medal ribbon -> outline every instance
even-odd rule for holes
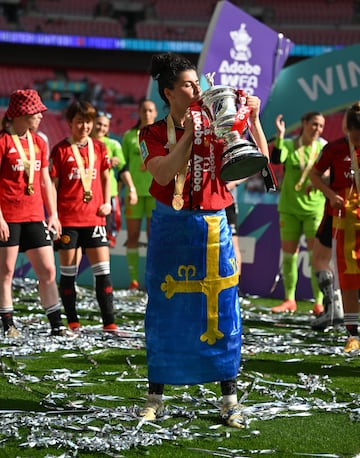
[[[178,172],[175,178],[175,182],[173,198],[172,205],[175,210],[181,210],[184,204],[183,197],[183,191],[186,177],[187,169],[187,163],[183,168],[183,169]],[[167,133],[169,152],[172,152],[176,144],[176,137],[175,126],[172,118],[170,114],[167,117]]]
[[[299,145],[298,152],[299,156],[300,168],[302,172],[300,179],[295,186],[295,191],[299,191],[304,183],[316,159],[318,154],[317,149],[317,142],[313,141],[311,145],[311,150],[309,158],[305,168],[304,157],[304,149],[302,137],[299,137]]]
[[[78,168],[80,172],[80,176],[83,187],[85,193],[91,195],[91,191],[92,181],[94,166],[95,157],[94,152],[94,147],[92,139],[88,136],[88,164],[89,164],[87,169],[85,169],[81,154],[80,155],[79,149],[71,136],[70,141],[71,147],[75,157]]]
[[[29,159],[27,156],[22,145],[18,135],[17,135],[12,126],[11,125],[10,132],[11,136],[16,147],[22,160],[24,167],[24,169],[28,177],[28,185],[27,189],[29,194],[34,194],[34,188],[33,186],[34,182],[35,160],[35,152],[33,140],[32,136],[29,130],[26,131],[26,135],[28,144],[29,152]]]

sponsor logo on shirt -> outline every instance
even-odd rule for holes
[[[81,179],[80,169],[76,167],[73,167],[68,175],[69,180],[74,180]],[[96,180],[97,173],[97,169],[93,169],[92,179],[95,180]],[[87,173],[87,170],[86,171]]]
[[[144,140],[142,140],[140,144],[140,149],[143,161],[145,161],[145,160],[149,154],[146,144]]]
[[[12,165],[12,170],[15,172],[24,171],[24,165],[22,159],[18,158],[20,159],[17,159],[15,164]],[[41,160],[36,160],[34,166],[34,170],[37,171],[41,170]]]

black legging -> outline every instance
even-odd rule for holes
[[[234,380],[221,381],[221,391],[222,395],[231,395],[236,394],[237,390],[237,386],[236,379],[232,379]],[[163,395],[164,391],[164,384],[149,382],[149,394]]]

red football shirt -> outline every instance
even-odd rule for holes
[[[93,196],[91,201],[87,203],[83,201],[84,192],[79,169],[69,141],[65,139],[53,147],[50,158],[50,176],[59,180],[57,195],[57,204],[59,219],[63,226],[83,227],[105,225],[105,218],[97,215],[98,209],[104,202],[101,179],[101,173],[105,170],[110,168],[110,162],[105,145],[100,141],[93,139],[95,157],[91,190]],[[86,170],[88,157],[88,146],[78,148],[84,164]]]
[[[183,209],[219,210],[223,209],[230,205],[233,201],[231,194],[227,189],[225,183],[220,177],[221,155],[223,151],[223,143],[212,137],[211,147],[206,149],[204,157],[197,156],[196,151],[192,154],[183,192],[184,205]],[[139,139],[141,151],[145,164],[152,158],[159,156],[164,156],[169,154],[167,132],[167,125],[165,120],[160,120],[154,124],[146,127],[141,130]],[[175,179],[165,186],[161,186],[153,179],[150,189],[150,193],[159,201],[171,207],[174,190]],[[194,181],[197,177],[200,169],[202,176],[202,186],[201,195],[195,196],[193,191],[194,187]],[[183,134],[184,130],[180,128],[176,128],[176,137],[178,141]],[[194,166],[196,169],[194,173]]]
[[[23,162],[10,134],[4,130],[0,132],[0,205],[5,220],[12,223],[23,222],[36,222],[45,220],[44,207],[41,191],[41,169],[48,167],[47,147],[43,139],[38,135],[31,131],[33,140],[35,153],[34,188],[34,194],[31,195],[27,194],[27,190],[28,178],[24,168]],[[25,153],[29,158],[29,151],[27,139],[20,139],[22,145]]]
[[[330,167],[330,187],[345,199],[347,198],[346,194],[353,184],[353,175],[351,171],[351,158],[348,140],[344,137],[327,144],[325,146],[320,154],[318,159],[314,166],[315,169],[323,173]],[[334,210],[328,205],[330,213],[337,214],[338,210],[334,213]]]

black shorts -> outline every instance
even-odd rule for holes
[[[62,227],[62,231],[61,238],[54,243],[55,250],[67,250],[76,248],[81,247],[82,249],[91,248],[96,248],[104,246],[109,246],[109,242],[107,237],[106,226],[92,226],[90,227]]]
[[[331,248],[332,246],[332,222],[333,218],[332,215],[330,215],[326,214],[322,220],[317,231],[316,236],[319,239],[320,243],[326,247]]]
[[[52,245],[52,239],[46,223],[44,220],[39,222],[30,222],[8,223],[10,234],[8,241],[4,242],[0,242],[0,247],[19,246],[19,252],[26,252],[27,250]]]
[[[233,203],[225,209],[228,222],[228,223],[230,226],[232,235],[237,235],[237,217],[235,204]]]

